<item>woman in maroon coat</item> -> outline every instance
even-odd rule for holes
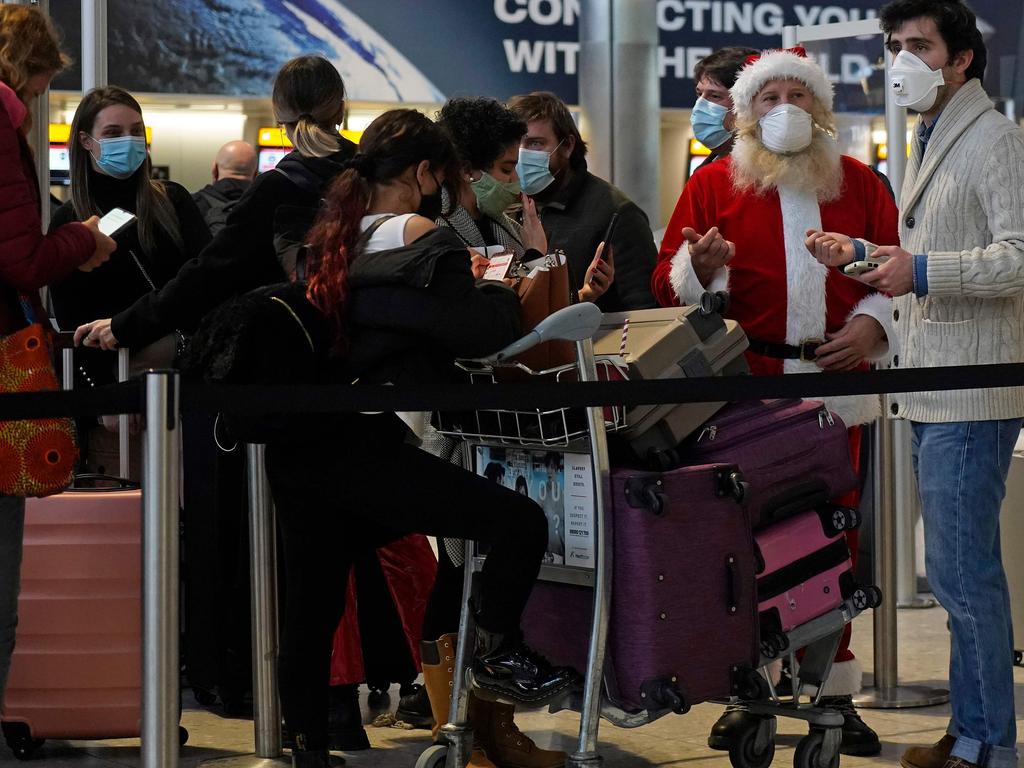
[[[21,299],[25,296],[39,320],[46,317],[39,300],[38,290],[53,281],[62,279],[76,269],[89,270],[106,261],[115,247],[114,241],[99,232],[97,216],[82,223],[70,224],[44,237],[40,217],[40,193],[33,157],[25,136],[31,121],[28,104],[47,89],[50,81],[68,62],[60,51],[56,35],[47,17],[31,6],[2,4],[0,8],[0,337],[27,325]],[[14,641],[24,514],[24,499],[0,496],[0,710]]]

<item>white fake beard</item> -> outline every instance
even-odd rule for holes
[[[734,186],[741,191],[753,189],[760,193],[771,191],[781,185],[813,190],[820,203],[838,199],[842,188],[842,169],[838,144],[828,133],[816,127],[811,144],[802,152],[790,155],[783,155],[772,152],[764,146],[755,132],[746,133],[737,138],[732,154],[732,174]]]

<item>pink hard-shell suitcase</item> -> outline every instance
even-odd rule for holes
[[[141,490],[112,485],[102,489],[71,489],[55,496],[26,500],[24,546],[16,646],[11,665],[3,721],[3,733],[16,756],[27,757],[45,738],[90,739],[138,736],[140,732],[141,683]]]
[[[875,587],[859,587],[854,578],[845,532],[858,526],[860,517],[855,510],[834,505],[825,504],[761,529],[755,536],[755,554],[757,561],[757,593],[762,655],[772,657],[789,647],[784,635],[797,627],[839,607],[843,601],[852,598],[860,609],[880,604],[881,594]]]
[[[15,649],[12,658],[2,717],[2,731],[9,746],[17,758],[26,759],[48,738],[67,739],[130,738],[140,736],[142,659],[141,608],[142,558],[142,493],[137,483],[102,475],[78,475],[70,489],[52,496],[25,500],[24,544]],[[187,739],[187,730],[179,728],[181,744]]]

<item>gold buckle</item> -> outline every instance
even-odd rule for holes
[[[803,362],[813,362],[816,358],[816,353],[817,347],[824,344],[824,339],[818,338],[808,338],[801,341],[799,345],[799,360]]]

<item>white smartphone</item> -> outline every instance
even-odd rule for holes
[[[847,275],[855,277],[866,273],[872,271],[885,263],[885,259],[864,259],[866,260],[855,261],[845,266],[842,271]]]
[[[486,280],[501,280],[506,277],[511,266],[514,255],[509,253],[505,253],[501,255],[496,255],[490,258],[490,264],[482,277]]]
[[[136,221],[135,215],[121,208],[113,208],[100,219],[98,227],[103,234],[112,237],[119,233]]]

